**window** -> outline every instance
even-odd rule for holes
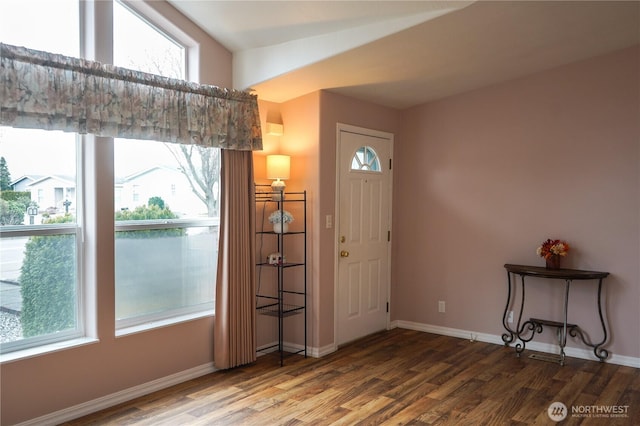
[[[206,195],[191,176],[186,176],[174,155],[183,157],[180,161],[191,161],[195,169],[200,170],[203,156],[219,159],[219,149],[189,147],[185,152],[192,152],[191,157],[185,157],[179,147],[152,141],[124,140],[115,139],[115,174],[122,187],[119,204],[115,206],[115,219],[116,317],[118,330],[184,315],[212,311],[216,279],[219,216],[217,203],[218,197],[212,190]],[[198,176],[199,181],[206,182],[219,177],[219,168],[215,167],[208,176]],[[134,153],[138,151],[145,153],[144,162]]]
[[[220,149],[135,140],[115,139],[114,163],[116,180],[115,193],[115,218],[116,320],[118,329],[142,326],[157,321],[168,321],[186,315],[209,313],[213,310],[216,278],[219,214],[217,209]],[[116,65],[175,78],[183,78],[185,71],[183,48],[119,3],[114,3],[114,61]]]
[[[84,334],[80,267],[82,257],[81,234],[82,213],[80,200],[77,196],[78,178],[82,173],[76,164],[80,154],[80,147],[74,134],[36,130],[0,127],[0,171],[2,184],[0,202],[0,352],[6,353],[79,337]],[[18,0],[3,1],[0,16],[0,42],[79,57],[79,4],[77,0],[61,0],[54,2],[41,2],[34,8],[32,3]],[[25,25],[24,16],[29,16],[29,25]]]
[[[83,211],[82,190],[84,174],[82,168],[82,146],[77,135],[35,130],[0,128],[0,174],[2,185],[0,200],[0,306],[0,352],[5,353],[86,336],[85,323],[93,324],[94,312],[82,310],[106,302],[84,300],[86,289],[95,283],[83,280],[83,223],[93,223],[95,208],[104,206],[100,201]],[[201,315],[212,312],[217,262],[219,150],[146,141],[115,139],[114,144],[115,203],[116,327],[121,329],[158,320],[173,321],[184,314]],[[38,1],[38,8],[22,0],[3,0],[0,16],[0,42],[76,57],[80,57],[80,0]],[[185,49],[118,2],[114,2],[114,64],[181,79],[186,69]],[[111,48],[111,38],[105,38],[88,22],[87,31],[93,31],[100,48]],[[112,176],[100,174],[90,186]],[[24,25],[24,16],[29,16],[29,25]],[[46,267],[38,267],[45,259]],[[46,305],[41,296],[48,297]]]
[[[134,12],[118,1],[114,1],[114,64],[119,66],[173,78],[183,79],[185,75],[185,59],[186,55],[184,47],[157,29]]]
[[[134,203],[138,203],[140,200],[139,185],[134,184],[133,186],[132,193],[132,200]],[[126,206],[125,209],[127,209]]]
[[[370,171],[381,172],[380,164],[378,156],[373,148],[367,146],[363,146],[357,149],[352,159],[351,170],[360,171]]]
[[[82,327],[81,292],[79,273],[81,253],[80,239],[79,202],[75,195],[77,144],[75,135],[63,133],[0,127],[0,140],[3,181],[2,195],[0,201],[0,250],[0,287],[2,294],[0,300],[2,321],[1,348],[3,353],[82,336]]]

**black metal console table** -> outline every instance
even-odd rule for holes
[[[607,330],[602,311],[601,296],[603,281],[609,274],[608,272],[589,271],[570,269],[550,269],[542,267],[508,264],[503,265],[507,271],[508,281],[508,295],[503,318],[503,325],[507,332],[502,335],[502,339],[507,346],[517,340],[521,341],[515,344],[515,349],[518,357],[524,351],[526,343],[532,340],[536,333],[541,333],[544,326],[556,328],[560,347],[560,355],[558,361],[560,365],[564,365],[567,334],[573,337],[579,336],[584,344],[592,348],[595,355],[600,361],[604,361],[609,355],[608,351],[602,348],[607,339]],[[564,299],[563,322],[534,318],[522,321],[525,299],[525,277],[565,280],[565,294]],[[598,312],[603,332],[603,338],[601,342],[594,344],[587,340],[578,325],[568,323],[568,305],[570,284],[574,280],[598,280],[597,303]],[[515,295],[516,275],[520,275],[521,287],[520,309],[515,331],[507,324],[509,307],[512,303],[512,294]]]

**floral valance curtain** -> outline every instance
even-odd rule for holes
[[[94,134],[99,136],[143,139],[199,145],[246,151],[262,149],[262,142],[257,97],[246,92],[230,90],[173,79],[99,63],[0,43],[0,125]]]

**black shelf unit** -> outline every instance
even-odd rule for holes
[[[277,344],[259,348],[259,352],[275,349],[279,351],[281,367],[284,362],[284,354],[303,354],[307,358],[307,237],[307,196],[306,191],[280,193],[272,191],[270,185],[256,185],[256,210],[262,209],[262,215],[256,213],[256,238],[261,240],[258,246],[261,251],[265,240],[281,255],[284,261],[273,264],[269,262],[265,253],[259,253],[257,264],[257,281],[256,308],[258,314],[276,318],[278,331]],[[285,318],[302,316],[304,337],[303,348],[284,348]],[[276,232],[266,220],[266,211],[271,210],[280,214],[281,222],[287,208],[296,210],[297,214],[294,219],[295,224],[286,232]],[[262,289],[261,280],[267,277],[275,272],[276,285],[268,289]],[[286,272],[292,269],[297,270],[297,277],[293,283]]]

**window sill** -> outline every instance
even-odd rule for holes
[[[174,317],[162,320],[154,321],[134,326],[117,329],[115,333],[116,337],[121,337],[144,332],[177,324],[214,316],[214,309],[206,311]]]
[[[82,337],[35,347],[2,354],[0,354],[0,364],[13,362],[74,348],[92,344],[98,343],[100,339],[89,337]],[[116,331],[116,337],[125,336],[164,327],[208,317],[214,317],[214,309],[180,316],[164,320],[151,322],[135,326],[124,328]]]
[[[83,337],[40,346],[16,351],[0,355],[0,364],[18,361],[55,352],[96,343],[98,343],[99,339],[87,337]]]

